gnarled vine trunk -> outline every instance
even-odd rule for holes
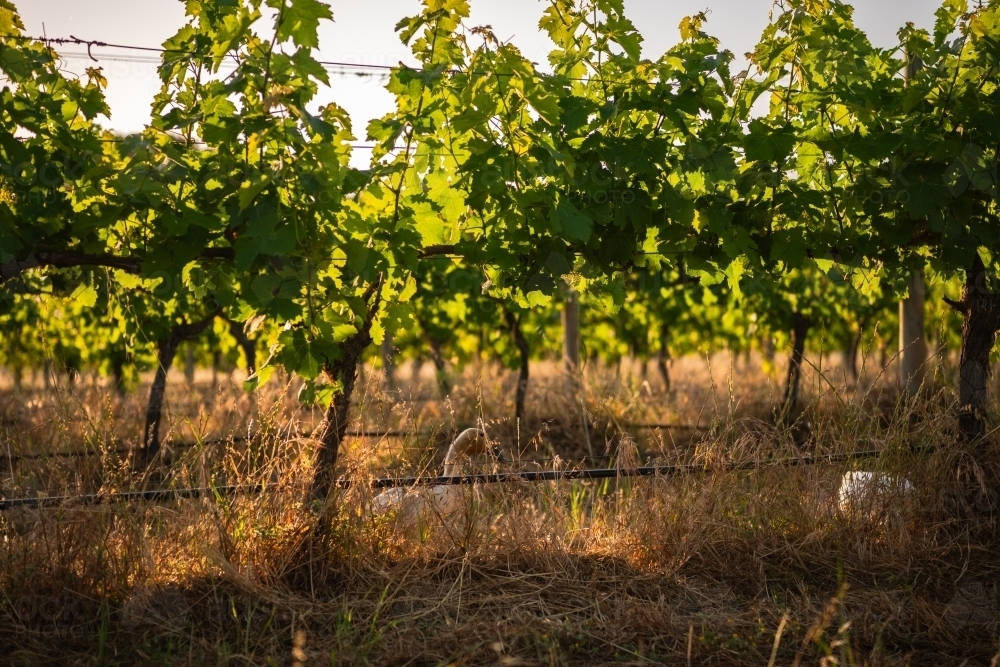
[[[126,384],[124,367],[125,363],[124,355],[115,354],[111,361],[111,373],[114,390],[119,397],[124,397],[126,394]]]
[[[212,357],[212,388],[214,389],[218,384],[218,376],[219,368],[221,360],[221,352],[218,350],[214,350]]]
[[[761,343],[761,351],[764,358],[769,362],[773,362],[775,358],[776,352],[775,344],[773,338],[770,336],[766,336]]]
[[[985,267],[977,254],[972,266],[968,271],[961,302],[947,301],[951,306],[963,314],[962,345],[959,369],[959,423],[962,434],[969,441],[980,440],[987,431],[988,392],[988,380],[991,373],[989,357],[1000,328],[1000,296],[989,291],[986,284]]]
[[[910,276],[908,297],[899,302],[899,383],[901,392],[913,396],[917,394],[922,386],[927,358],[927,348],[924,321],[924,280],[922,270]]]
[[[799,395],[802,365],[806,338],[812,321],[802,314],[797,312],[793,316],[793,348],[789,361],[784,398],[779,421],[785,422],[793,414],[799,402]]]
[[[670,358],[668,345],[669,329],[667,325],[662,324],[660,334],[660,346],[657,352],[656,364],[664,386],[664,390],[668,393],[671,389],[671,380],[668,367],[668,362]]]
[[[396,364],[394,356],[394,348],[392,335],[387,331],[380,346],[380,354],[382,362],[386,391],[391,393],[396,391],[396,379],[395,374]]]
[[[168,374],[173,362],[179,340],[171,334],[158,342],[157,350],[157,368],[148,399],[143,440],[143,447],[135,458],[135,462],[138,469],[144,469],[158,456],[161,444],[159,431],[162,420],[162,411]]]
[[[417,354],[411,362],[411,382],[419,386],[420,379],[426,360],[422,354]]]
[[[218,314],[217,311],[206,319],[194,323],[175,326],[165,337],[158,342],[158,365],[148,400],[142,447],[135,455],[133,465],[137,471],[146,469],[158,456],[161,447],[160,430],[167,377],[180,343],[197,337],[207,329]]]
[[[452,386],[450,378],[447,371],[446,363],[442,349],[442,342],[429,336],[428,343],[430,348],[432,361],[435,367],[435,378],[442,398],[448,397],[452,390]]]
[[[520,356],[520,366],[515,401],[515,415],[518,420],[523,420],[525,400],[529,379],[529,368],[530,346],[521,329],[521,316],[513,313],[505,307],[504,312],[505,318]]]
[[[193,385],[195,379],[196,363],[195,350],[193,345],[188,345],[185,352],[185,371],[184,371],[186,380],[189,385]]]
[[[570,288],[562,312],[563,338],[563,361],[565,369],[571,378],[576,378],[580,368],[580,332],[579,328],[580,314],[579,298],[576,292]]]
[[[888,349],[888,345],[886,341],[880,338],[878,345],[879,355],[879,360],[878,364],[880,372],[884,372],[889,364]]]
[[[371,324],[371,317],[365,323],[362,329],[345,340],[341,345],[341,356],[325,365],[325,371],[331,380],[340,382],[343,389],[335,394],[327,411],[320,442],[310,497],[315,501],[323,501],[328,497],[334,486],[340,446],[346,436],[349,423],[349,413],[350,403],[358,376],[359,367],[363,352],[373,342],[370,334]]]
[[[844,362],[847,370],[852,380],[857,383],[860,376],[858,364],[858,356],[860,347],[863,337],[863,332],[864,324],[862,323],[856,335],[852,336],[844,352],[845,358]]]

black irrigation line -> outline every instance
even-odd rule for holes
[[[624,468],[529,471],[506,473],[490,473],[453,476],[386,478],[371,480],[372,488],[381,489],[397,487],[484,484],[520,481],[529,482],[612,479],[627,477],[665,476],[677,476],[702,472],[723,472],[744,471],[780,467],[790,467],[876,458],[882,454],[880,450],[865,451],[819,457],[807,456],[782,459],[766,462],[734,462],[716,466],[708,466],[697,464],[681,464]],[[350,488],[355,480],[343,479],[334,484],[339,488]]]
[[[703,472],[724,472],[747,471],[781,467],[792,467],[878,458],[883,450],[864,450],[864,451],[816,457],[810,455],[775,460],[768,462],[735,462],[714,466],[683,464],[621,468],[536,471],[474,474],[455,476],[379,478],[368,481],[341,478],[333,484],[338,488],[345,489],[361,484],[376,489],[423,486],[486,484],[517,482],[538,482],[576,480],[594,480],[657,476],[670,477]],[[241,493],[254,494],[279,486],[274,484],[257,484],[201,488],[167,489],[70,496],[0,499],[0,512],[19,508],[32,509],[53,508],[69,505],[88,506],[139,501],[155,502],[206,497],[228,497]]]

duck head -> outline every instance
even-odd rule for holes
[[[509,462],[499,447],[488,442],[483,431],[476,428],[470,428],[459,434],[450,447],[445,457],[444,463],[446,475],[456,475],[459,462],[468,457],[481,454],[488,453],[501,462]]]

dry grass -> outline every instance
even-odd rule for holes
[[[770,424],[769,404],[780,395],[779,383],[757,371],[759,360],[731,361],[724,355],[707,362],[687,358],[674,364],[675,394],[665,395],[636,369],[594,369],[586,375],[586,423],[579,402],[554,367],[535,367],[527,420],[511,421],[514,378],[491,367],[466,371],[447,400],[436,397],[431,376],[414,379],[401,372],[401,389],[391,397],[380,388],[378,372],[367,370],[358,395],[359,428],[408,431],[419,436],[353,438],[344,464],[352,477],[435,470],[450,432],[480,422],[524,470],[579,465],[589,446],[603,463],[624,468],[647,462],[700,462],[702,472],[681,477],[492,486],[468,490],[467,512],[455,519],[428,518],[416,533],[365,511],[373,492],[360,484],[331,498],[317,533],[313,510],[302,503],[319,414],[295,404],[295,386],[275,382],[253,398],[241,394],[234,379],[210,389],[206,374],[193,389],[176,377],[170,392],[170,484],[274,483],[267,493],[221,498],[5,512],[0,517],[0,664],[244,664],[553,665],[623,663],[776,665],[997,664],[1000,568],[996,514],[997,451],[969,452],[957,443],[950,391],[942,388],[916,403],[891,402],[872,373],[855,392],[830,368],[807,375],[808,406],[794,426],[779,429]],[[7,461],[2,489],[6,496],[133,489],[122,447],[141,429],[141,396],[120,402],[100,386],[81,381],[74,387],[7,389],[0,444],[10,454],[49,453],[41,458]],[[856,467],[904,476],[916,491],[878,498],[875,505],[848,517],[835,508],[840,474]],[[793,467],[766,466],[777,457],[882,449],[878,460]],[[702,424],[699,432],[637,429],[627,424]],[[89,457],[51,457],[51,453],[87,449]],[[735,461],[761,464],[738,472],[725,467]],[[247,441],[210,442],[249,434]]]

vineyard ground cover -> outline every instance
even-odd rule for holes
[[[652,390],[640,364],[623,364],[588,373],[588,433],[580,428],[578,406],[566,411],[560,401],[565,391],[557,366],[544,362],[537,363],[538,386],[532,388],[535,409],[520,426],[501,410],[487,415],[474,409],[478,397],[464,388],[484,384],[500,388],[492,398],[500,405],[507,380],[499,369],[486,368],[484,377],[464,377],[457,391],[444,400],[436,394],[434,375],[425,371],[415,382],[407,368],[400,380],[409,380],[389,396],[383,396],[378,414],[361,414],[361,420],[349,429],[350,438],[403,440],[403,446],[419,449],[441,445],[457,432],[484,420],[492,436],[513,451],[519,436],[523,446],[534,446],[535,454],[522,453],[515,458],[580,457],[587,453],[585,440],[591,432],[598,444],[597,459],[608,460],[608,446],[629,435],[649,451],[694,443],[722,419],[733,417],[769,418],[775,398],[762,398],[760,393],[734,396],[731,404],[720,402],[718,391],[705,393],[701,386],[728,386],[727,377],[710,377],[710,371],[727,370],[732,360],[722,355],[708,361],[693,359],[675,361],[678,383],[671,395]],[[0,460],[6,464],[37,459],[128,455],[137,439],[134,426],[141,422],[142,400],[147,390],[144,386],[126,401],[117,400],[104,383],[88,377],[71,385],[53,385],[46,401],[44,385],[26,383],[16,392],[8,383],[5,391],[10,397],[3,427],[4,445]],[[179,372],[171,376],[168,399],[170,419],[167,458],[176,458],[180,452],[196,447],[246,446],[249,433],[252,441],[309,439],[322,425],[322,412],[295,404],[297,386],[274,382],[285,393],[280,408],[289,418],[261,429],[254,416],[261,403],[240,394],[240,373],[220,381],[189,384]],[[94,440],[74,437],[88,428],[100,430],[112,421],[115,427]],[[628,403],[608,402],[599,397],[631,394]],[[365,371],[369,381],[377,382],[380,374],[376,368]],[[760,359],[739,361],[751,368]],[[200,370],[197,378],[209,377],[209,370]]]
[[[587,371],[589,431],[581,430],[577,406],[566,406],[565,386],[557,365],[539,362],[532,406],[539,408],[520,426],[501,409],[509,395],[511,378],[492,366],[463,376],[455,392],[445,400],[410,402],[411,395],[429,399],[437,383],[429,372],[400,385],[392,395],[379,394],[376,410],[356,410],[360,420],[350,428],[351,447],[372,449],[386,474],[423,475],[427,466],[438,460],[454,434],[480,421],[523,470],[546,470],[555,466],[588,467],[617,466],[615,451],[622,441],[636,441],[641,464],[686,465],[697,452],[699,442],[727,419],[773,420],[773,402],[761,398],[763,388],[773,391],[771,378],[758,372],[754,391],[737,392],[721,401],[702,387],[732,385],[718,370],[742,374],[762,360],[756,357],[735,362],[726,354],[708,360],[684,359],[674,362],[678,380],[673,393],[652,392],[639,363]],[[20,406],[12,425],[0,430],[3,440],[0,463],[6,479],[0,492],[5,497],[58,495],[64,479],[74,477],[76,493],[96,494],[134,482],[107,475],[107,469],[128,462],[141,418],[143,388],[131,399],[119,403],[109,389],[92,380],[58,388],[43,402],[40,387],[24,387],[7,406]],[[170,424],[163,461],[189,468],[197,460],[198,480],[169,481],[174,487],[198,486],[226,459],[241,460],[244,471],[278,452],[290,461],[309,458],[309,450],[322,423],[317,410],[306,409],[294,402],[297,387],[278,381],[264,402],[249,399],[239,390],[239,376],[218,383],[212,391],[193,391],[181,375],[176,373],[170,386]],[[885,426],[891,418],[895,404],[886,390],[874,385],[865,395]],[[800,447],[809,441],[809,420],[801,420],[789,431]],[[380,392],[378,370],[365,371],[367,394]],[[474,390],[498,388],[485,402]],[[812,366],[836,370],[834,358]],[[477,407],[483,402],[500,409],[484,412]],[[597,445],[588,457],[587,437]],[[822,387],[817,378],[809,378],[812,387]]]
[[[173,465],[173,482],[188,489],[222,487],[218,498],[181,499],[173,492],[116,505],[49,511],[22,509],[1,515],[0,652],[11,664],[76,663],[105,649],[106,664],[215,664],[239,655],[246,664],[442,664],[592,664],[596,661],[653,664],[767,664],[780,625],[776,664],[814,664],[830,652],[847,664],[988,664],[996,653],[997,532],[993,516],[967,509],[953,475],[964,459],[961,447],[945,447],[958,432],[947,392],[884,412],[879,399],[821,392],[822,378],[805,378],[813,452],[832,456],[825,465],[761,468],[762,461],[803,454],[791,430],[767,425],[764,411],[729,420],[730,407],[781,392],[770,376],[714,357],[710,369],[733,368],[734,378],[718,375],[713,403],[708,363],[694,359],[675,360],[676,394],[645,393],[641,372],[589,369],[587,408],[606,424],[702,419],[717,426],[694,442],[672,442],[664,431],[661,463],[682,449],[710,471],[667,478],[498,484],[468,490],[468,507],[456,522],[430,518],[418,538],[396,529],[391,519],[364,513],[375,491],[363,483],[335,492],[332,536],[311,538],[312,513],[302,499],[310,481],[310,440],[276,438],[307,417],[286,385],[268,386],[251,402],[236,387],[221,389],[211,405],[207,427],[239,436],[252,420],[262,434],[259,449],[232,447],[211,463],[182,451]],[[518,433],[509,423],[515,377],[487,368],[457,376],[450,400],[405,404],[386,395],[371,368],[357,391],[354,413],[360,426],[440,427],[442,435],[479,417],[510,447]],[[353,439],[345,454],[344,473],[362,479],[436,473],[443,438],[400,440]],[[83,409],[99,417],[115,399],[95,389],[68,403],[62,387],[45,404],[49,432],[37,427],[17,434],[47,448],[76,439],[96,441],[141,412],[141,401],[87,422],[61,422],[51,414]],[[524,459],[558,454],[573,468],[568,440],[546,440],[541,415],[564,414],[564,436],[575,422],[555,366],[540,366],[529,394]],[[841,473],[859,468],[904,475],[917,489],[916,498],[886,497],[870,515],[846,517],[833,508]],[[28,473],[48,468],[47,490],[76,495],[81,487],[80,468],[39,460]],[[642,465],[659,440],[611,440],[609,454],[626,466]],[[169,397],[172,408],[198,415],[201,397],[178,382]],[[131,488],[123,472],[99,460],[89,463],[111,491]],[[882,449],[878,460],[848,462],[847,452]],[[227,488],[263,492],[227,494]]]

